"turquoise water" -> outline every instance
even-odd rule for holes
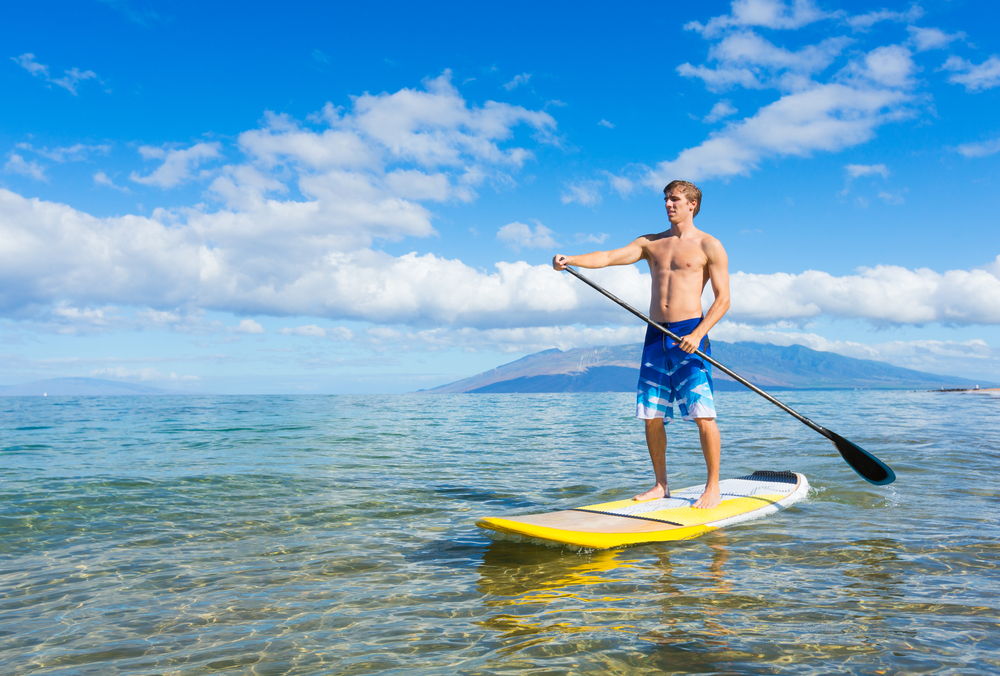
[[[488,539],[473,524],[481,516],[549,511],[631,496],[652,482],[631,394],[267,397],[1,398],[0,406],[0,674],[678,674],[987,673],[1000,671],[1000,504],[996,478],[1000,453],[1000,396],[865,391],[785,393],[778,398],[882,458],[900,477],[891,487],[873,487],[857,477],[825,439],[751,393],[719,393],[725,478],[762,468],[805,472],[813,487],[806,501],[767,519],[716,531],[698,539],[584,553]],[[671,484],[675,489],[704,481],[695,426],[675,422],[670,429]]]

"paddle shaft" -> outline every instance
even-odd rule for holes
[[[833,433],[797,412],[766,392],[751,383],[733,371],[699,350],[696,349],[694,353],[718,369],[794,417],[817,432],[833,441]],[[678,342],[682,339],[662,325],[631,306],[567,265],[565,269],[579,279],[600,293],[654,327],[661,331],[670,338]]]

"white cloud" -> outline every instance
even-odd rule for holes
[[[324,328],[314,324],[295,327],[284,327],[277,332],[282,335],[292,335],[331,339],[345,341],[353,340],[355,336],[354,332],[344,327],[340,327]]]
[[[909,49],[900,45],[890,45],[877,48],[865,54],[861,60],[852,61],[841,74],[848,77],[860,78],[878,86],[893,88],[905,88],[913,86],[915,82],[913,76],[917,69]]]
[[[199,381],[199,377],[191,375],[178,376],[174,371],[168,374],[162,373],[155,368],[150,367],[138,369],[127,369],[123,367],[94,369],[88,374],[92,377],[105,378],[112,378],[117,380],[130,381]]]
[[[242,319],[236,327],[227,327],[227,331],[231,333],[258,334],[262,334],[266,332],[262,325],[251,319]]]
[[[553,248],[557,245],[552,231],[540,223],[536,223],[534,230],[528,225],[520,222],[513,222],[503,226],[498,230],[497,239],[505,243],[516,251],[525,248]]]
[[[64,77],[56,79],[50,79],[49,81],[65,89],[75,96],[78,96],[77,87],[79,82],[90,79],[97,79],[96,73],[90,70],[82,71],[75,67],[71,69],[64,71]]]
[[[19,154],[12,152],[8,154],[8,159],[4,166],[4,171],[29,177],[39,181],[48,182],[48,179],[44,172],[44,168],[34,161],[27,161]]]
[[[878,197],[883,200],[887,204],[898,205],[905,204],[904,193],[908,191],[906,189],[892,193],[885,191],[878,192]]]
[[[36,154],[59,163],[86,160],[93,153],[106,155],[110,152],[111,146],[107,144],[91,145],[78,143],[71,146],[51,149],[46,147],[39,149],[34,147],[29,143],[18,143],[16,147]]]
[[[141,146],[138,151],[146,159],[163,159],[161,166],[147,176],[142,176],[135,172],[130,173],[130,180],[137,183],[165,188],[174,187],[192,178],[192,171],[198,168],[204,162],[221,157],[220,143],[199,143],[185,149],[167,149],[148,146]]]
[[[959,145],[956,149],[959,153],[968,158],[983,157],[989,156],[1000,152],[1000,138],[977,143],[968,143]]]
[[[590,233],[578,233],[574,235],[574,240],[578,243],[586,243],[600,245],[604,243],[608,239],[609,235],[606,233],[601,233],[597,235]]]
[[[834,60],[854,40],[844,37],[829,38],[815,45],[809,45],[797,51],[791,51],[777,46],[752,31],[740,31],[726,36],[710,48],[709,59],[721,64],[714,69],[703,66],[695,67],[688,63],[683,64],[676,69],[682,76],[702,79],[710,91],[720,91],[739,86],[750,89],[758,89],[774,87],[790,91],[810,86],[810,76],[827,68]]]
[[[510,91],[523,84],[527,84],[532,74],[527,73],[523,73],[516,76],[510,81],[503,85],[504,89]]]
[[[637,186],[634,180],[627,177],[613,174],[609,172],[604,172],[611,188],[618,192],[621,197],[625,198],[635,190]]]
[[[845,20],[848,25],[854,29],[860,31],[866,31],[876,24],[885,21],[889,21],[899,23],[907,23],[915,21],[924,15],[923,9],[918,5],[914,4],[905,12],[892,11],[887,9],[875,10],[862,15],[847,17]]]
[[[78,95],[77,86],[80,82],[91,79],[100,80],[92,70],[81,71],[76,67],[64,71],[63,77],[54,79],[49,76],[49,66],[37,62],[33,53],[27,52],[17,57],[10,57],[13,61],[28,71],[31,75],[41,77],[47,82],[65,89],[75,96]]]
[[[715,68],[710,68],[706,66],[693,66],[689,63],[684,63],[677,67],[678,73],[684,77],[701,79],[709,90],[714,92],[727,90],[735,86],[751,89],[763,89],[766,85],[759,80],[752,70],[744,67],[738,68],[722,66]]]
[[[675,160],[662,162],[646,176],[645,183],[651,187],[659,187],[679,176],[691,180],[747,174],[766,158],[790,156],[807,156],[816,151],[836,151],[862,143],[872,138],[877,127],[904,114],[903,104],[910,100],[902,91],[840,84],[825,84],[783,96],[777,101],[762,108],[753,116],[710,135],[709,139],[698,146],[682,151]]]
[[[719,120],[733,115],[738,111],[731,103],[729,100],[722,100],[714,104],[708,115],[703,118],[704,123],[713,123]]]
[[[600,126],[603,126],[610,129],[614,129],[615,125],[605,119],[601,119],[597,124]]]
[[[33,53],[28,52],[16,57],[11,57],[11,60],[18,64],[34,76],[39,76],[47,79],[49,71],[48,66],[37,62]]]
[[[706,37],[713,37],[725,29],[735,27],[762,27],[774,29],[795,29],[834,15],[821,11],[812,0],[792,0],[791,4],[778,0],[734,0],[731,4],[731,14],[711,18],[705,26],[696,21],[686,24],[685,29],[698,31]]]
[[[957,56],[951,55],[940,69],[955,72],[947,78],[949,82],[964,85],[968,92],[978,92],[993,88],[1000,85],[1000,59],[995,54],[978,66]]]
[[[94,185],[109,187],[126,193],[131,193],[126,187],[115,184],[113,180],[102,171],[98,171],[93,176]]]
[[[850,164],[844,166],[850,178],[857,178],[863,176],[878,174],[884,178],[888,177],[889,172],[885,164],[868,165]]]
[[[907,29],[910,34],[910,42],[918,52],[944,48],[952,42],[956,40],[965,40],[966,34],[962,31],[953,34],[949,34],[937,28],[923,28],[915,26],[908,26]]]
[[[859,274],[837,277],[818,271],[807,271],[798,275],[782,273],[770,275],[758,275],[738,272],[732,276],[732,307],[728,316],[735,321],[764,322],[780,319],[802,319],[821,316],[864,319],[876,325],[905,324],[919,325],[936,322],[959,325],[1000,323],[1000,278],[983,269],[949,271],[942,274],[928,269],[909,270],[898,266],[879,266],[859,270]]]
[[[136,216],[98,219],[57,204],[23,198],[0,189],[0,309],[10,317],[36,307],[65,301],[63,312],[91,312],[109,305],[143,307],[170,313],[191,308],[275,316],[308,316],[383,322],[387,316],[400,324],[494,328],[511,328],[581,322],[593,325],[623,321],[621,311],[570,277],[557,274],[548,266],[498,262],[492,274],[432,254],[395,256],[371,250],[339,252],[323,246],[290,247],[291,253],[268,244],[234,237],[212,221],[198,227],[172,225]],[[883,265],[840,278],[817,270],[794,274],[757,275],[739,272],[732,275],[733,321],[765,323],[782,319],[800,321],[822,316],[862,319],[876,325],[941,323],[954,324],[1000,324],[1000,281],[989,269],[936,271]],[[639,308],[648,305],[650,277],[634,265],[591,272],[596,281]],[[511,224],[498,239],[522,246],[554,247],[553,233],[540,225]],[[101,309],[93,319],[107,321],[108,314]]]
[[[576,183],[564,183],[564,189],[561,195],[561,201],[563,204],[578,203],[584,206],[595,206],[601,203],[602,199],[600,192],[600,183],[597,181],[583,181]]]

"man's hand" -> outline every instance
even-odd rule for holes
[[[681,339],[677,344],[683,351],[690,354],[697,350],[700,343],[703,337],[696,334],[690,334],[681,338]]]
[[[569,257],[562,255],[557,255],[553,257],[552,264],[554,269],[558,271],[562,271],[566,269],[567,265],[568,265]]]

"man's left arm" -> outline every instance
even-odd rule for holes
[[[715,300],[702,320],[692,333],[682,338],[679,345],[685,352],[692,353],[697,349],[702,339],[717,322],[721,319],[730,307],[730,298],[728,264],[728,257],[721,243],[713,238],[707,242],[704,249],[708,260],[706,265]]]

